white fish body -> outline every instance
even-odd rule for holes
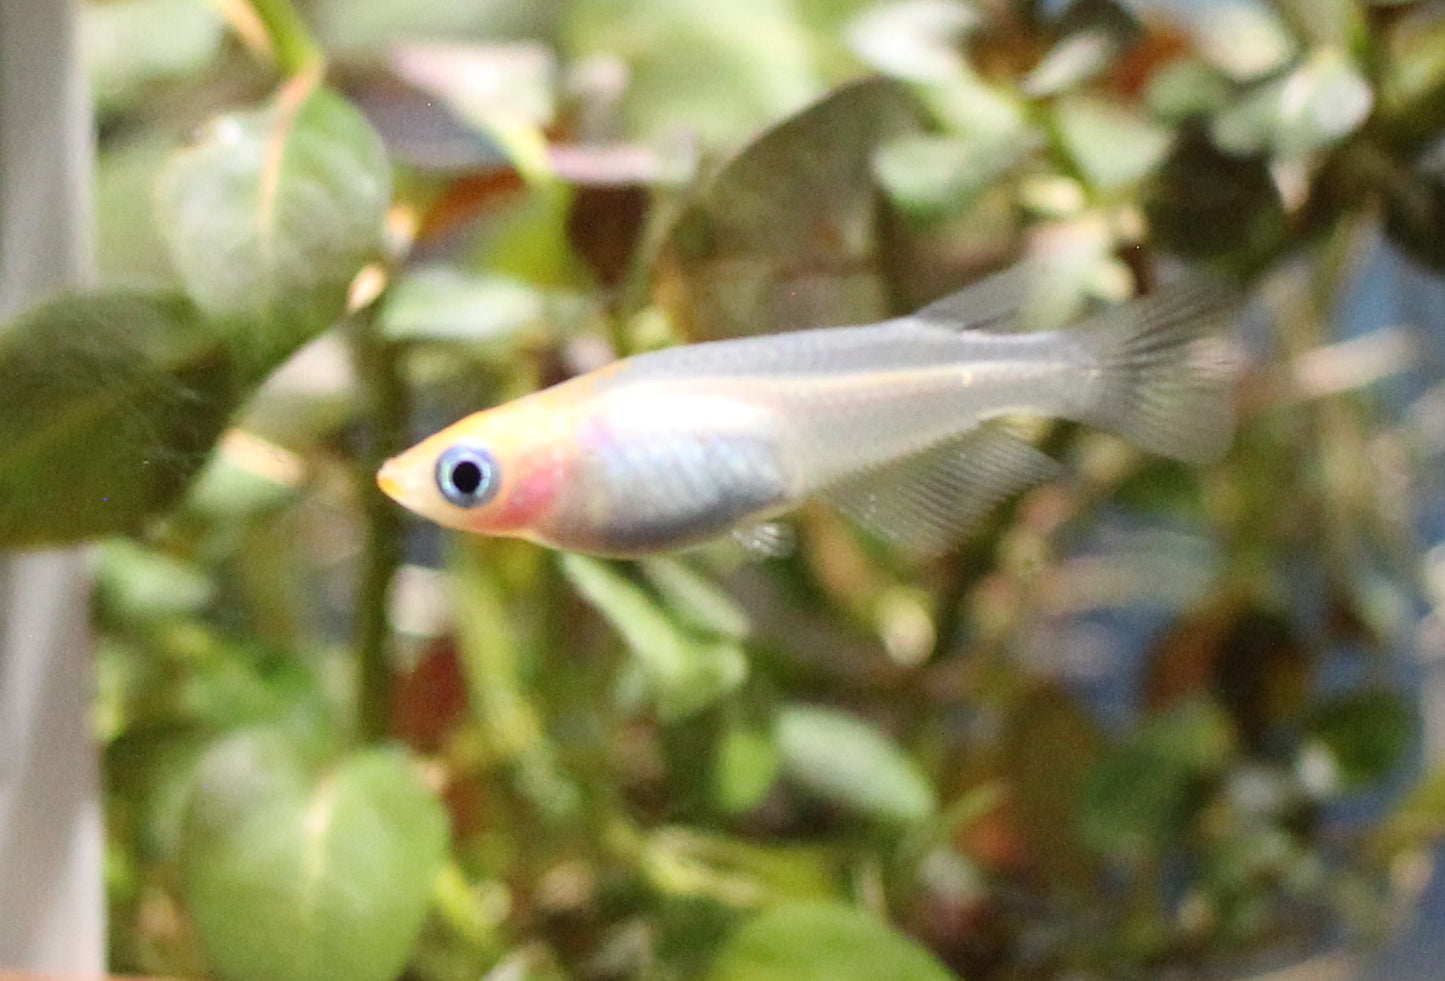
[[[823,496],[866,525],[917,552],[936,551],[952,543],[992,504],[1055,473],[1053,461],[991,420],[1018,414],[1068,419],[1115,431],[1151,451],[1191,462],[1208,462],[1224,452],[1232,432],[1231,367],[1213,337],[1231,307],[1226,293],[1198,281],[1185,283],[1111,309],[1062,332],[1018,333],[1005,331],[1017,308],[1017,274],[1006,273],[907,317],[864,326],[816,329],[692,345],[637,356],[495,409],[470,416],[388,462],[378,476],[383,489],[407,506],[443,524],[479,532],[520,536],[560,548],[614,555],[638,555],[684,547],[771,519],[813,496]]]

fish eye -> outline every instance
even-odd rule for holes
[[[449,448],[439,458],[436,470],[436,481],[438,488],[447,501],[460,508],[474,508],[486,503],[494,497],[499,487],[499,467],[493,455],[483,448],[460,443]]]

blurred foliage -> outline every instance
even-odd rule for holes
[[[1385,936],[1416,900],[1418,862],[1445,830],[1445,775],[1417,771],[1422,717],[1405,652],[1438,637],[1442,561],[1425,531],[1441,517],[1427,474],[1442,442],[1437,362],[1390,328],[1352,338],[1343,326],[1371,262],[1445,268],[1445,4],[1226,0],[756,0],[722,5],[683,0],[91,0],[82,22],[100,121],[100,287],[29,311],[0,344],[0,543],[27,546],[110,535],[98,555],[98,727],[107,755],[112,960],[118,971],[249,979],[648,979],[1124,977],[1190,969],[1226,971]],[[1143,457],[1110,437],[1060,426],[1040,434],[1071,475],[1028,494],[957,554],[916,566],[820,510],[799,514],[789,555],[756,562],[728,544],[657,562],[610,563],[410,525],[371,483],[377,461],[451,420],[627,353],[682,341],[887,317],[1024,256],[1044,268],[1027,319],[1047,327],[1197,263],[1239,278],[1256,298],[1239,325],[1241,430],[1231,457],[1206,473]],[[1382,397],[1406,381],[1407,414]]]

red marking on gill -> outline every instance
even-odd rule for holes
[[[549,455],[543,459],[534,460],[522,465],[512,487],[504,488],[505,496],[497,509],[487,518],[489,527],[499,530],[513,530],[533,528],[550,507],[560,487],[563,475],[562,461],[559,456]]]

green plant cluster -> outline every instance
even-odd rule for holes
[[[113,963],[117,970],[240,981],[697,978],[725,981],[1156,976],[1161,970],[1226,969],[1383,938],[1415,899],[1422,859],[1445,823],[1444,777],[1428,772],[1402,793],[1420,722],[1390,653],[1409,643],[1440,562],[1415,541],[1410,484],[1429,452],[1369,398],[1371,380],[1410,369],[1410,353],[1377,343],[1362,377],[1331,320],[1370,249],[1445,267],[1445,5],[1426,2],[807,0],[233,0],[94,0],[83,16],[100,125],[100,289],[36,307],[0,335],[0,545],[26,547],[99,538],[97,727],[105,745]],[[1038,433],[1071,476],[1024,496],[956,554],[920,566],[818,509],[799,514],[789,555],[759,562],[731,547],[623,564],[419,528],[374,488],[376,464],[431,429],[620,355],[686,341],[886,318],[1027,255],[1045,265],[1028,319],[1050,327],[1196,263],[1236,277],[1256,299],[1235,450],[1208,472],[1146,458],[1110,437],[1059,426]],[[1132,711],[1109,720],[1070,676],[1124,676]],[[1332,820],[1336,805],[1387,790],[1404,799],[1351,823]]]

